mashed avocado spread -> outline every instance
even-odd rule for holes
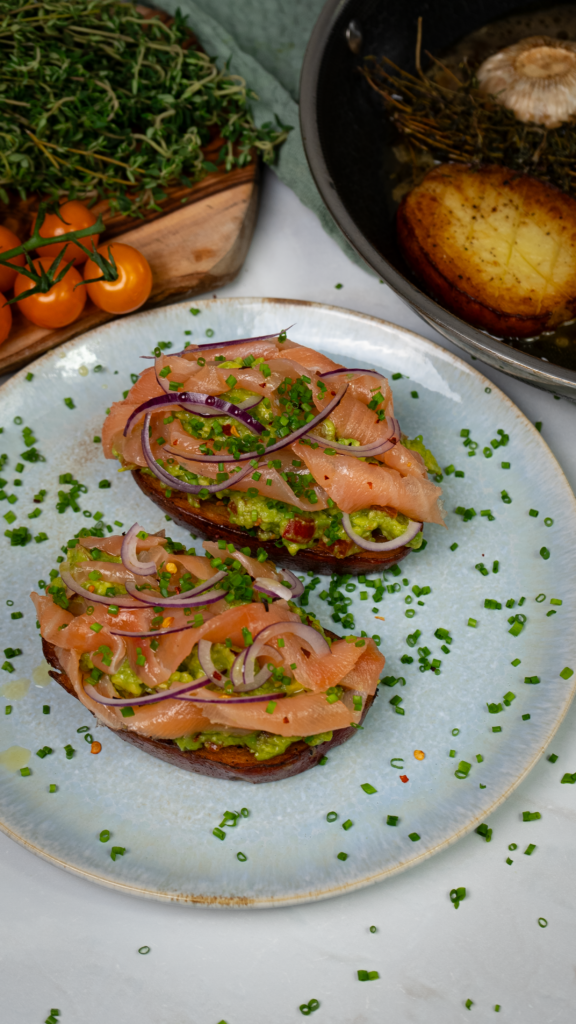
[[[311,747],[331,740],[334,735],[331,731],[308,737],[285,737],[264,732],[254,732],[243,735],[234,735],[221,731],[214,730],[180,738],[175,741],[181,751],[197,750],[204,746],[209,749],[220,748],[224,746],[244,746],[252,751],[257,761],[263,761],[282,753],[292,744],[302,739]]]

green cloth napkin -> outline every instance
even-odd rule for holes
[[[325,0],[160,0],[160,6],[172,13],[178,8],[187,16],[189,25],[209,55],[217,58],[219,66],[230,59],[230,71],[243,77],[259,98],[253,102],[253,114],[257,124],[275,120],[275,114],[283,124],[293,126],[288,138],[281,148],[273,170],[318,217],[325,231],[334,238],[351,259],[368,270],[367,266],[347,241],[324,204],[314,182],[305,156],[299,124],[298,100],[300,71],[307,43]]]

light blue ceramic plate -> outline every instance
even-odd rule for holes
[[[458,358],[404,329],[341,309],[299,302],[230,299],[199,302],[196,317],[184,303],[111,323],[57,349],[11,379],[0,392],[0,449],[9,455],[1,474],[17,503],[0,502],[0,515],[13,511],[18,526],[48,534],[48,541],[15,548],[2,536],[2,647],[21,647],[13,673],[0,672],[4,703],[13,705],[9,717],[0,710],[0,751],[24,748],[18,766],[30,762],[30,777],[0,763],[0,818],[4,832],[47,859],[86,878],[140,896],[217,905],[263,907],[320,899],[363,886],[420,862],[478,825],[514,789],[544,751],[572,700],[576,677],[561,678],[564,667],[576,668],[576,553],[572,542],[576,503],[562,471],[537,431],[500,391]],[[406,686],[383,687],[361,734],[329,755],[328,764],[271,786],[213,780],[173,768],[125,744],[106,728],[91,728],[104,749],[94,757],[78,728],[94,724],[79,704],[45,676],[29,593],[54,565],[62,544],[98,512],[127,527],[137,519],[150,532],[167,525],[175,539],[187,537],[144,499],[128,474],[118,474],[92,437],[100,431],[106,408],[130,386],[130,375],[145,366],[138,358],[163,339],[179,350],[188,336],[197,341],[266,334],[294,323],[290,336],[353,366],[364,365],[404,375],[394,383],[395,405],[403,430],[411,437],[421,432],[444,468],[452,464],[466,475],[444,477],[447,529],[426,526],[427,548],[403,561],[401,577],[388,576],[389,589],[375,617],[369,587],[357,582],[353,607],[358,630],[381,634],[388,675],[405,677]],[[79,501],[84,513],[56,512],[59,473],[67,472],[89,488]],[[15,487],[25,426],[31,428],[47,461],[25,465],[21,487]],[[221,842],[211,834],[225,810],[250,810]],[[442,662],[440,674],[419,671],[418,646]],[[321,580],[309,604],[330,625],[330,610],[318,596],[329,582]],[[508,617],[518,612],[527,618],[520,636],[510,635]],[[434,631],[448,628],[453,641],[445,653]],[[490,447],[499,429],[510,435],[507,447]],[[478,446],[472,458],[460,433],[464,428]],[[466,523],[454,508],[474,508],[478,514]],[[466,778],[454,776],[461,760],[472,765]],[[125,856],[110,860],[111,845],[125,847]],[[34,752],[47,744],[55,752],[41,760]],[[405,641],[416,629],[422,634],[414,648]],[[44,488],[46,501],[34,506],[33,495]],[[401,695],[403,716],[388,701]],[[485,609],[485,598],[500,602],[502,609]],[[486,703],[502,704],[502,712],[490,715]],[[414,596],[413,587],[431,587],[430,594]],[[108,844],[98,841],[103,828],[112,832]],[[72,760],[66,760],[64,745],[77,749]],[[388,815],[399,816],[396,828],[385,824]],[[378,790],[370,796],[360,788],[366,782]],[[27,518],[34,507],[43,510],[40,518]],[[98,489],[102,479],[112,480],[111,489]],[[425,751],[425,760],[415,760],[413,750]],[[329,811],[337,811],[338,821],[327,823]],[[506,707],[502,697],[509,692],[516,696]],[[488,575],[474,568],[484,562]]]

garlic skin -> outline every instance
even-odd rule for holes
[[[548,128],[554,128],[567,121],[576,114],[576,43],[569,41],[561,41],[545,36],[533,36],[525,39],[491,56],[480,65],[476,74],[481,90],[492,95],[504,106],[512,111],[520,121],[540,124]]]

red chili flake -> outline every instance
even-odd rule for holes
[[[404,775],[402,775],[399,777],[401,782],[406,783],[409,781],[409,780],[408,776]]]
[[[282,534],[283,538],[289,541],[298,542],[305,542],[311,540],[315,531],[315,526],[313,521],[308,520],[304,520],[296,516],[288,522]]]

